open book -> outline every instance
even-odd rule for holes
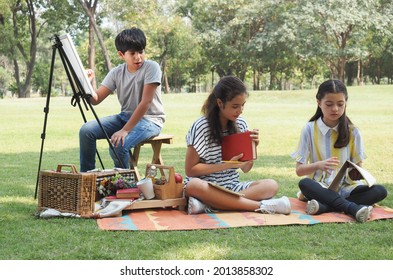
[[[337,191],[340,185],[340,183],[345,175],[348,168],[352,169],[352,168],[357,170],[365,181],[369,187],[370,187],[376,183],[376,179],[367,171],[354,163],[348,160],[340,167],[340,168],[336,175],[329,186],[329,190]]]
[[[220,190],[234,195],[241,196],[246,196],[242,193],[236,192],[228,189],[224,187],[214,183],[210,182],[208,182],[209,185],[216,188]]]
[[[223,137],[221,146],[222,156],[222,161],[230,161],[233,157],[243,153],[243,157],[238,160],[243,161],[255,160],[257,157],[257,151],[255,143],[251,137],[252,132],[250,131],[240,133],[232,134]]]

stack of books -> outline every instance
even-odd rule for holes
[[[117,199],[127,199],[132,200],[136,199],[140,197],[140,190],[137,188],[129,188],[125,189],[118,189],[116,192],[116,196],[108,196],[105,198],[109,201]]]
[[[116,197],[119,198],[139,198],[140,196],[140,190],[137,188],[128,188],[126,189],[118,189],[116,193]]]

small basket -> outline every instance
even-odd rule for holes
[[[176,183],[175,178],[175,176],[174,167],[154,164],[147,164],[146,169],[146,176],[149,169],[152,165],[156,166],[158,168],[156,169],[160,171],[161,176],[165,176],[166,180],[166,183],[162,185],[155,184],[153,185],[154,189],[155,197],[157,199],[166,200],[164,199],[182,198],[183,196],[183,183]],[[169,171],[169,174],[168,172],[164,171]]]
[[[96,174],[92,173],[79,173],[74,165],[66,164],[59,164],[56,171],[51,170],[45,171],[40,171],[39,178],[38,211],[40,211],[46,208],[52,208],[61,212],[78,214],[82,216],[90,215],[94,212],[94,208],[96,188]],[[72,171],[63,171],[62,167],[70,167]]]
[[[96,174],[96,188],[97,190],[100,185],[100,184],[104,179],[108,179],[109,180],[118,173],[128,181],[128,182],[135,183],[135,171],[131,169],[112,169],[110,170],[105,170],[97,172],[93,172]],[[100,200],[100,199],[104,197],[97,191],[96,192],[96,201]]]

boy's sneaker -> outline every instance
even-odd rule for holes
[[[210,212],[210,209],[203,203],[199,200],[193,197],[189,197],[188,202],[188,214],[196,214]]]
[[[288,197],[284,196],[282,198],[276,199],[262,200],[260,203],[260,208],[254,211],[258,211],[262,213],[273,214],[284,214],[286,215],[291,213],[291,205],[289,200]]]
[[[309,215],[314,215],[318,213],[320,206],[317,200],[313,199],[307,202],[306,214],[307,213]]]
[[[373,207],[371,206],[363,206],[363,207],[359,209],[356,213],[355,217],[358,222],[365,222],[370,218]]]

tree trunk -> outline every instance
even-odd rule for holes
[[[89,38],[88,57],[88,68],[91,69],[95,69],[95,53],[96,55],[94,40],[94,31],[93,24],[91,19],[89,19]],[[96,90],[97,89],[96,84],[96,78],[95,75],[91,82],[94,90]]]
[[[253,89],[254,91],[257,90],[257,84],[256,71],[257,70],[253,69]]]
[[[248,65],[244,64],[239,74],[239,78],[243,81],[245,80],[248,67]]]
[[[28,11],[28,15],[30,27],[30,48],[28,54],[22,44],[19,40],[19,32],[17,22],[17,15],[22,7],[16,3],[12,11],[13,15],[13,19],[14,37],[16,42],[16,47],[22,56],[26,66],[26,71],[25,79],[23,82],[21,81],[19,65],[18,61],[14,58],[14,75],[16,83],[18,90],[18,97],[23,98],[30,97],[30,85],[35,64],[37,48],[37,39],[38,33],[37,33],[35,13],[33,1],[26,1]],[[14,47],[11,48],[11,52],[16,58],[16,51]]]
[[[269,90],[275,90],[276,88],[276,80],[277,82],[276,75],[276,66],[273,62],[270,66],[270,79]]]
[[[361,60],[359,59],[357,63],[357,84],[358,86],[361,85]]]
[[[346,58],[344,57],[342,57],[338,59],[338,63],[337,68],[338,79],[339,79],[344,82],[345,80],[345,72]]]
[[[104,43],[104,40],[95,20],[95,16],[94,15],[98,2],[98,0],[94,0],[92,4],[91,1],[84,0],[86,1],[80,0],[78,0],[78,1],[84,10],[90,21],[89,22],[91,23],[96,35],[103,53],[104,58],[106,66],[108,71],[113,68],[109,57],[109,56],[108,52]]]
[[[163,85],[164,91],[164,93],[170,93],[170,89],[167,75],[166,58],[166,49],[162,55],[161,54],[160,67],[162,70],[163,75],[162,76],[162,81],[161,81],[164,86]]]
[[[163,77],[162,82],[164,90],[164,93],[170,93],[170,89],[168,80],[167,71],[166,63],[164,63],[163,68]]]
[[[258,70],[257,73],[257,90],[261,90],[261,83],[263,76],[263,70]]]

